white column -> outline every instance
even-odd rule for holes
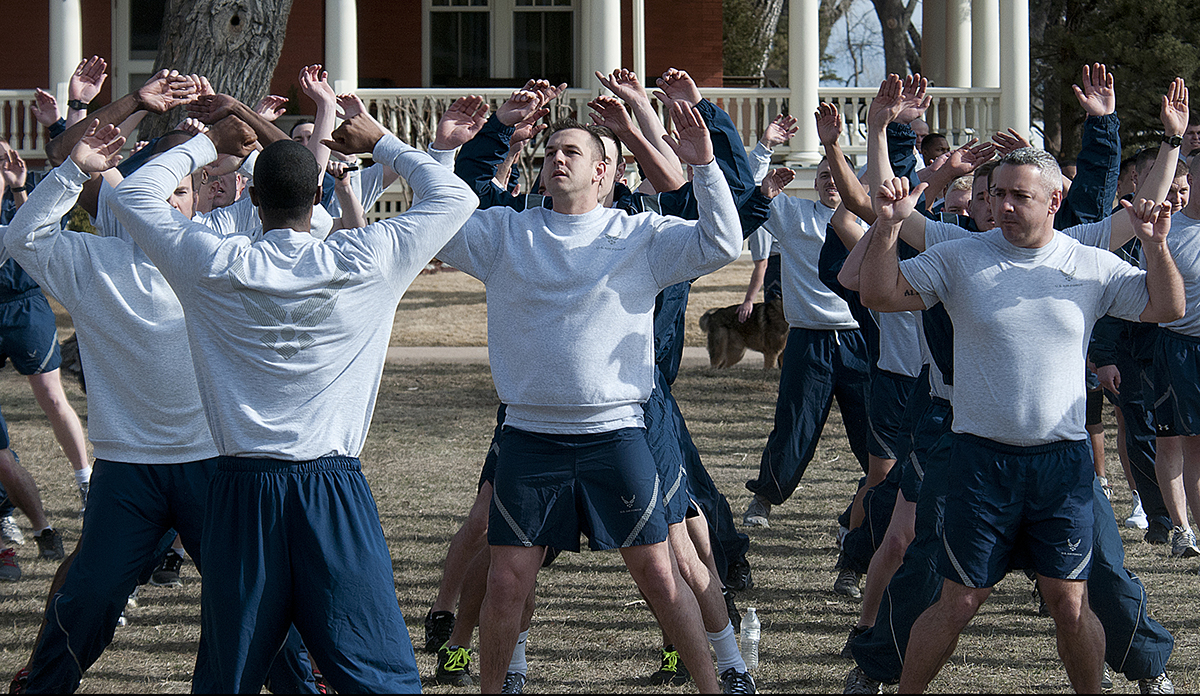
[[[792,140],[788,163],[815,164],[821,157],[819,140],[813,115],[819,104],[819,80],[820,72],[819,33],[818,29],[820,0],[791,0],[789,12],[789,114],[796,118],[799,131]]]
[[[590,64],[586,83],[591,85],[594,78],[593,72],[598,71],[605,75],[621,67],[621,14],[620,0],[591,0],[588,21],[585,31],[589,32]],[[639,74],[639,78],[644,79],[644,75]]]
[[[649,83],[646,73],[645,48],[646,39],[645,34],[645,19],[644,0],[632,0],[632,33],[631,38],[633,62],[632,68],[644,85]]]
[[[935,86],[945,86],[947,76],[946,35],[947,26],[946,9],[947,0],[922,0],[922,47],[921,54],[922,74]]]
[[[972,50],[972,67],[972,87],[996,88],[1000,86],[999,0],[972,0],[971,12]]]
[[[325,69],[329,74],[329,81],[336,93],[354,92],[358,87],[357,10],[355,0],[325,0]]]
[[[1007,0],[1000,5],[1000,46],[1005,47],[1000,56],[1000,128],[1013,128],[1028,137],[1032,137],[1030,130],[1030,64],[1028,0]]]
[[[50,26],[49,83],[61,108],[65,111],[68,98],[67,92],[69,79],[82,58],[82,17],[80,0],[49,0],[50,8]]]
[[[966,88],[971,86],[972,68],[972,59],[971,46],[973,22],[971,0],[947,0],[946,25],[945,86]]]

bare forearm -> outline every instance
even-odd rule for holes
[[[258,142],[264,147],[280,140],[288,140],[289,136],[272,123],[246,105],[238,101],[231,110],[232,114],[236,116],[250,126],[255,133]]]
[[[1187,309],[1182,278],[1165,242],[1150,244],[1143,242],[1143,255],[1146,266],[1146,285],[1149,297],[1146,307],[1139,318],[1144,322],[1161,323],[1174,321],[1182,317]]]
[[[662,136],[667,133],[665,127],[650,103],[648,98],[629,103],[629,107],[643,136],[654,150],[658,152],[673,167],[682,170],[682,166],[675,152],[667,145]],[[661,191],[676,189],[657,189]]]
[[[504,190],[508,190],[508,182],[511,176],[512,169],[521,151],[521,148],[510,148],[504,160],[497,167],[494,178],[501,186]]]
[[[851,249],[837,277],[839,283],[847,289],[856,292],[860,291],[860,283],[861,269],[866,251],[873,237],[874,226],[872,226]]]
[[[869,194],[858,179],[852,167],[845,157],[838,142],[835,141],[824,146],[828,163],[843,205],[850,211],[868,222],[873,222],[875,218]]]
[[[334,102],[318,101],[316,113],[314,120],[314,128],[312,136],[308,140],[307,147],[316,159],[320,172],[325,172],[329,162],[331,151],[324,141],[330,139],[334,128],[336,106]]]
[[[910,299],[901,289],[898,253],[897,254],[900,222],[877,220],[872,227],[874,233],[866,245],[859,273],[860,298],[864,306],[880,311],[895,311],[912,308],[904,301]]]
[[[762,288],[764,283],[766,270],[768,263],[768,259],[763,259],[753,261],[753,268],[748,288],[744,298],[744,303],[753,302]]]
[[[349,179],[349,173],[335,187],[335,193],[340,204],[341,214],[339,220],[341,229],[353,229],[365,227],[367,223],[365,212],[360,200],[354,193],[352,187],[348,185]]]
[[[673,161],[667,158],[649,142],[642,132],[637,129],[617,134],[621,141],[635,157],[639,164],[645,177],[657,191],[673,191],[682,187],[686,181],[676,156]]]
[[[72,125],[65,131],[46,145],[47,160],[54,166],[58,166],[67,158],[77,142],[82,138],[92,120],[99,120],[99,126],[120,124],[140,110],[141,106],[137,97],[136,93],[130,93],[94,112],[89,119],[84,119]]]

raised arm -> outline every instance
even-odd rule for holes
[[[337,110],[336,95],[328,83],[328,76],[319,63],[300,69],[299,80],[302,91],[316,103],[316,115],[314,121],[314,131],[306,146],[314,156],[318,165],[318,170],[324,175],[330,158],[330,150],[324,143],[330,136],[334,128],[335,115]]]
[[[919,197],[928,184],[922,183],[910,192],[908,179],[894,178],[880,184],[875,195],[876,220],[872,227],[872,235],[866,246],[859,274],[859,292],[862,305],[878,311],[912,311],[926,309],[923,300],[906,280],[899,267],[898,244],[900,229],[905,220],[912,215]]]
[[[587,104],[593,111],[591,117],[594,123],[610,128],[635,157],[645,178],[650,181],[656,191],[672,191],[681,187],[686,183],[686,179],[675,155],[669,160],[648,140],[634,123],[624,106],[615,97],[599,96]],[[667,147],[659,134],[659,140],[663,147]]]
[[[1104,64],[1083,65],[1081,85],[1072,85],[1076,98],[1086,115],[1082,135],[1081,148],[1076,160],[1077,173],[1064,197],[1064,203],[1056,214],[1055,228],[1062,229],[1080,224],[1100,221],[1109,215],[1116,191],[1121,159],[1120,120],[1115,114],[1116,103],[1114,79]]]
[[[648,143],[656,149],[668,166],[682,171],[682,166],[673,150],[665,144],[661,137],[667,132],[661,119],[655,110],[648,94],[633,71],[623,68],[614,71],[611,75],[605,76],[597,72],[597,79],[618,98],[628,106],[641,132]],[[659,188],[659,191],[672,190]]]
[[[1163,323],[1174,321],[1184,316],[1186,305],[1183,281],[1167,245],[1167,237],[1171,227],[1170,206],[1139,198],[1133,205],[1122,199],[1121,204],[1128,214],[1123,216],[1134,230],[1142,244],[1143,262],[1146,273],[1146,286],[1149,296],[1146,306],[1139,317],[1142,322]]]
[[[191,116],[210,126],[232,115],[240,121],[250,127],[255,140],[264,147],[280,140],[290,140],[289,136],[262,115],[230,95],[224,94],[210,94],[199,97],[188,109]]]
[[[886,134],[887,126],[898,118],[909,113],[924,112],[930,100],[926,95],[927,81],[919,76],[910,76],[902,80],[892,73],[882,84],[868,111],[868,160],[866,183],[868,190],[876,191],[883,182],[894,178]],[[909,214],[902,222],[899,234],[909,244],[919,251],[924,249],[925,217],[920,214]]]
[[[826,156],[843,206],[859,217],[869,222],[874,219],[870,196],[859,181],[854,171],[841,149],[839,140],[842,132],[842,118],[835,105],[822,102],[815,114],[818,136],[825,150]]]
[[[89,58],[82,60],[68,81],[68,108],[65,124],[68,127],[83,120],[87,115],[87,107],[98,94],[107,76],[106,70],[107,65],[103,58],[94,55]]]
[[[138,89],[96,111],[92,116],[102,126],[120,124],[137,112],[142,111],[161,114],[176,106],[188,103],[199,88],[192,79],[177,72],[164,69],[157,73]],[[56,166],[62,163],[88,128],[88,122],[81,121],[71,126],[63,133],[46,145],[46,155],[51,164]]]
[[[1176,77],[1161,100],[1160,118],[1164,129],[1162,143],[1156,160],[1145,178],[1139,176],[1139,188],[1134,197],[1158,203],[1165,201],[1175,174],[1180,147],[1178,143],[1188,126],[1189,113],[1188,90],[1183,79]],[[1113,216],[1109,250],[1117,250],[1131,239],[1136,232],[1128,216]]]

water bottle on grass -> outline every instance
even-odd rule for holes
[[[740,629],[740,651],[748,671],[757,668],[759,661],[759,646],[761,634],[761,624],[754,607],[749,607],[741,622]]]

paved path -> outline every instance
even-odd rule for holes
[[[486,347],[388,347],[387,358],[388,363],[406,364],[443,363],[472,364],[486,364],[488,360]],[[707,367],[709,363],[707,349],[700,347],[685,347],[681,364],[691,367]],[[739,368],[761,369],[763,357],[761,353],[749,349],[742,361],[734,367]]]

